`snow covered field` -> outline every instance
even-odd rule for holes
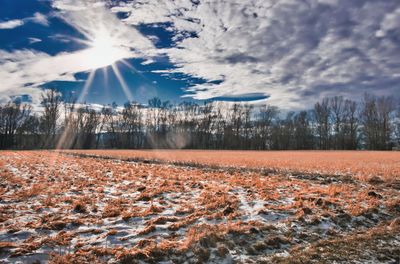
[[[362,176],[360,170],[354,178],[349,173],[322,174],[301,169],[282,171],[248,169],[241,166],[226,168],[219,167],[215,164],[196,166],[186,160],[179,164],[156,162],[150,160],[134,161],[121,157],[90,152],[77,154],[65,152],[35,151],[2,151],[0,157],[0,263],[32,263],[36,261],[56,263],[92,263],[96,262],[115,263],[194,263],[272,263],[343,262],[396,263],[400,256],[400,185],[398,177],[388,177],[398,170],[395,160],[390,161],[392,168],[386,167],[387,174]]]

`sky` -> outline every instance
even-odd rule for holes
[[[214,100],[221,101],[241,101],[270,104],[289,109],[306,109],[322,98],[338,95],[357,100],[366,92],[379,96],[400,96],[400,0],[394,0],[145,0],[108,1],[70,0],[0,0],[0,104],[18,97],[38,105],[43,90],[53,88],[61,92],[64,98],[73,97],[79,101],[97,104],[123,103],[130,101],[145,103],[154,96],[173,102]]]

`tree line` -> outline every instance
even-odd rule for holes
[[[78,104],[72,99],[62,100],[60,95],[54,90],[46,90],[42,96],[41,111],[33,111],[32,105],[15,101],[0,105],[0,149],[100,148],[168,148],[215,149],[292,150],[353,150],[357,149],[380,150],[390,150],[400,145],[400,111],[398,103],[391,97],[378,97],[366,94],[360,103],[340,96],[325,98],[309,110],[284,112],[277,107],[266,104],[261,106],[244,103],[208,102],[200,104],[185,102],[175,105],[156,97],[150,100],[147,105],[130,102],[120,107],[115,104],[105,106],[97,110],[87,104]]]

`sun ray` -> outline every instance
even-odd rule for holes
[[[112,64],[111,66],[113,71],[119,82],[122,88],[125,95],[128,99],[129,101],[133,101],[133,97],[130,91],[128,86],[122,76],[118,68],[115,64]]]
[[[110,98],[109,90],[109,86],[108,84],[109,80],[108,73],[108,67],[105,67],[102,69],[103,73],[103,77],[105,94],[106,98]]]
[[[86,97],[90,89],[90,87],[93,81],[96,71],[97,70],[92,70],[89,74],[84,86],[77,101],[77,103],[82,103]],[[67,138],[71,130],[71,128],[69,127],[65,127],[55,146],[56,149],[67,148],[71,147],[69,146],[64,146],[67,140]]]
[[[139,71],[132,65],[124,59],[120,60],[120,62],[127,66],[129,68],[137,73],[139,73]]]
[[[144,79],[150,82],[149,78],[148,78],[141,72],[135,68],[132,64],[127,61],[125,60],[127,59],[123,59],[119,61],[121,62],[133,71],[139,75]]]
[[[130,63],[124,59],[120,60],[121,64],[122,63],[137,74],[141,76],[142,78],[147,79],[149,79],[138,70]]]
[[[79,103],[81,103],[86,97],[90,89],[90,87],[93,81],[95,74],[96,70],[92,70],[89,74],[88,79],[87,79],[83,88],[77,101]]]
[[[75,42],[81,44],[86,45],[84,46],[89,46],[91,45],[91,41],[77,38],[73,37],[70,38],[70,39]]]
[[[104,83],[107,87],[108,81],[108,67],[105,67],[101,70],[103,71]]]

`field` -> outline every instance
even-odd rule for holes
[[[213,151],[81,151],[0,151],[0,263],[37,263],[41,262],[60,263],[295,263],[399,263],[400,256],[400,152],[299,152]]]
[[[368,180],[372,177],[377,176],[390,181],[394,179],[400,180],[400,152],[381,152],[375,151],[371,152],[365,151],[331,151],[327,152],[321,151],[230,151],[178,150],[81,150],[71,150],[65,152],[97,157],[95,156],[115,158],[130,161],[138,161],[165,162],[174,163],[178,165],[192,165],[196,166],[200,165],[223,167],[264,169],[270,171],[285,173],[303,173],[337,175],[346,175],[364,180]]]

